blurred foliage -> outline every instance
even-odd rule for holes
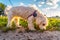
[[[48,18],[49,22],[47,28],[47,30],[60,30],[60,18]]]
[[[0,4],[0,9],[1,7],[3,11],[4,10],[6,6],[5,4],[1,3]]]
[[[4,12],[6,5],[2,3],[0,3],[0,15],[4,15]]]

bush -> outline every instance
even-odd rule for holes
[[[60,19],[54,18],[48,18],[49,22],[47,28],[47,30],[60,30]]]

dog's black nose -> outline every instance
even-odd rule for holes
[[[42,25],[45,26],[45,24]]]

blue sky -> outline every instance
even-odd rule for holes
[[[11,5],[11,2],[10,4],[9,0],[0,0],[1,3],[3,3],[8,6],[20,6],[23,5],[23,6],[34,5],[38,7],[42,12],[44,14],[45,14],[50,17],[51,16],[60,16],[60,0],[10,0],[11,1],[13,5]]]

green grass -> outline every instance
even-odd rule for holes
[[[59,30],[60,32],[60,19],[54,18],[48,18],[49,22],[47,28],[47,30]]]
[[[49,22],[47,28],[46,26],[47,29],[45,30],[50,30],[51,31],[56,30],[60,31],[60,19],[54,18],[48,18]],[[0,15],[0,30],[5,30],[3,31],[15,29],[15,26],[13,22],[13,28],[12,29],[8,28],[6,28],[7,22],[7,17],[6,16],[2,16],[2,18]],[[25,22],[22,18],[20,21],[20,25],[24,26],[22,27],[27,27],[28,24],[26,20]],[[36,29],[36,24],[34,24],[34,25]]]

